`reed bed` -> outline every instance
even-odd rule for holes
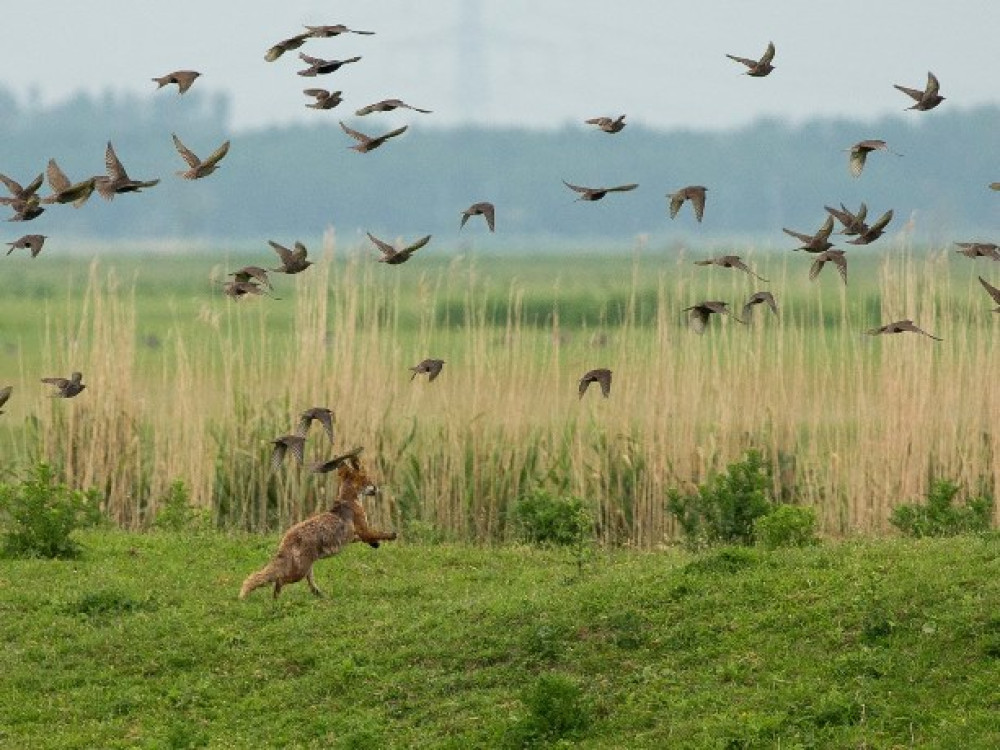
[[[326,404],[335,411],[335,443],[315,430],[306,442],[307,464],[362,444],[384,487],[382,499],[372,504],[373,521],[457,540],[498,541],[509,537],[508,511],[521,495],[541,483],[591,503],[602,542],[650,547],[671,540],[675,531],[664,505],[669,488],[693,486],[755,447],[773,463],[776,496],[815,508],[828,535],[883,532],[892,506],[916,500],[936,477],[956,480],[971,491],[996,492],[1000,388],[997,384],[997,318],[948,253],[915,253],[904,246],[890,247],[868,263],[868,279],[845,288],[831,268],[812,284],[806,278],[807,259],[790,254],[748,254],[770,285],[724,269],[695,267],[681,254],[650,269],[626,258],[613,259],[598,295],[597,324],[567,324],[556,279],[547,313],[517,279],[496,290],[486,262],[460,258],[429,272],[418,261],[393,269],[373,262],[367,254],[338,252],[332,233],[325,238],[323,259],[305,273],[283,280],[282,299],[232,302],[215,291],[202,294],[196,313],[175,311],[168,334],[156,351],[138,350],[136,276],[124,282],[102,262],[93,262],[84,290],[44,309],[45,375],[83,370],[88,390],[75,400],[47,399],[21,356],[22,383],[4,430],[15,462],[51,461],[72,485],[101,487],[110,517],[127,528],[147,524],[173,481],[183,480],[194,503],[209,509],[220,526],[256,529],[283,527],[322,506],[333,491],[331,479],[288,465],[272,473],[269,440],[292,431],[302,409]],[[729,299],[737,313],[747,296],[768,287],[782,306],[778,317],[757,309],[748,327],[729,319],[713,320],[704,337],[690,332],[680,309],[703,299]],[[866,328],[907,316],[943,339],[942,343],[915,335],[868,337]],[[577,378],[592,367],[611,367],[615,377],[609,400],[593,390],[578,399]],[[407,368],[427,356],[447,360],[436,382],[411,378]]]

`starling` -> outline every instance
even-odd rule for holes
[[[684,309],[683,311],[689,313],[689,320],[691,328],[698,334],[704,333],[711,314],[724,314],[728,315],[738,322],[743,323],[745,322],[732,314],[728,309],[728,303],[719,301],[704,301]]]
[[[28,249],[31,253],[32,258],[36,257],[41,251],[47,236],[38,234],[29,234],[21,237],[13,242],[7,243],[10,248],[7,252],[8,257],[16,249]]]
[[[473,204],[463,212],[459,229],[463,228],[470,217],[478,215],[482,215],[486,221],[490,232],[495,232],[495,208],[493,204],[489,202],[478,202]]]
[[[742,271],[762,281],[767,282],[768,280],[758,275],[749,268],[742,260],[740,256],[732,255],[726,255],[718,257],[704,260],[694,261],[695,264],[703,266],[712,265],[717,265],[726,268],[734,268]]]
[[[970,258],[986,257],[996,261],[1000,261],[1000,248],[995,244],[989,243],[967,242],[954,243],[961,249],[954,251]]]
[[[294,245],[295,250],[291,250],[269,239],[268,243],[278,255],[283,267],[271,269],[272,271],[290,274],[302,272],[312,265],[312,261],[307,260],[307,249],[301,242],[296,241]]]
[[[831,262],[835,264],[845,285],[847,284],[847,264],[845,251],[836,249],[829,249],[817,255],[810,268],[809,275],[810,280],[814,280],[822,270],[826,262]]]
[[[388,140],[405,132],[408,126],[404,126],[377,137],[371,137],[361,132],[348,127],[341,120],[340,125],[344,132],[359,142],[358,144],[350,147],[348,147],[361,153],[365,153],[373,150],[381,146]]]
[[[702,186],[688,186],[666,196],[670,200],[669,205],[670,219],[675,218],[685,201],[690,201],[694,210],[696,219],[700,223],[703,217],[705,206],[707,188]]]
[[[271,465],[272,471],[277,471],[280,467],[285,457],[286,453],[290,450],[300,466],[302,465],[304,458],[304,449],[305,437],[300,435],[285,435],[270,441],[274,446],[271,457]]]
[[[46,209],[40,206],[41,200],[38,195],[32,195],[25,199],[0,199],[0,203],[5,203],[13,209],[14,213],[7,221],[29,221],[34,219],[41,215]]]
[[[269,48],[265,54],[264,59],[269,62],[275,61],[282,56],[285,52],[297,49],[303,45],[312,35],[308,31],[281,41]]]
[[[364,116],[376,112],[382,112],[391,111],[397,109],[407,109],[426,114],[432,113],[432,111],[412,106],[398,99],[385,99],[358,109],[355,113],[358,116]]]
[[[46,173],[49,184],[53,192],[40,201],[47,204],[58,203],[62,204],[71,203],[77,208],[83,205],[94,191],[96,184],[96,176],[76,183],[72,183],[58,165],[54,159],[50,159],[48,163]]]
[[[117,193],[139,192],[144,188],[153,187],[161,181],[157,179],[146,181],[133,180],[128,175],[116,154],[110,140],[107,145],[105,157],[107,176],[95,177],[95,185],[99,194],[107,200],[112,200]]]
[[[305,437],[313,420],[318,421],[322,426],[328,437],[331,442],[334,440],[334,432],[332,418],[332,412],[329,408],[323,407],[313,407],[303,411],[300,415],[300,419],[296,433]]]
[[[170,84],[177,84],[179,94],[184,94],[201,74],[200,72],[189,70],[179,70],[157,78],[151,79],[158,84],[158,89]]]
[[[342,24],[335,25],[305,26],[308,31],[309,36],[316,38],[325,38],[334,37],[342,34],[349,33],[364,35],[374,35],[376,32],[355,30],[349,28]]]
[[[410,258],[412,254],[427,244],[431,240],[431,235],[424,236],[413,243],[399,250],[396,249],[391,245],[377,238],[370,233],[366,233],[369,238],[384,255],[378,261],[392,265],[404,263]]]
[[[322,110],[331,109],[337,106],[343,101],[342,96],[342,91],[337,91],[331,92],[325,89],[317,88],[303,89],[303,93],[308,96],[314,97],[315,101],[305,104],[306,107]]]
[[[867,213],[867,208],[866,203],[862,202],[857,213],[853,213],[845,207],[843,203],[840,204],[840,211],[828,206],[824,206],[825,210],[842,224],[843,230],[838,234],[847,235],[857,235],[864,231],[868,226],[864,223]],[[801,237],[803,235],[796,235],[793,236]]]
[[[216,170],[220,161],[227,155],[230,145],[230,140],[226,141],[203,161],[185,146],[174,133],[172,136],[175,147],[189,167],[187,171],[177,171],[177,175],[185,179],[193,180],[208,176]]]
[[[315,463],[311,470],[315,473],[327,473],[335,470],[340,467],[343,463],[350,461],[357,464],[357,458],[363,450],[363,447],[358,447],[347,453],[342,454],[326,461]],[[377,547],[377,541],[371,545]]]
[[[781,231],[799,240],[803,243],[800,247],[794,248],[794,250],[803,250],[814,253],[821,253],[831,248],[832,246],[828,239],[833,230],[833,216],[830,215],[818,231],[813,235],[808,235],[785,228]]]
[[[993,286],[980,276],[978,278],[984,288],[998,306],[992,311],[1000,314],[1000,289]],[[1,401],[0,405],[2,405]]]
[[[599,384],[604,398],[609,398],[612,378],[612,370],[604,368],[588,370],[579,380],[578,393],[578,397],[582,399],[590,384],[595,383]]]
[[[223,288],[224,294],[238,301],[247,297],[255,295],[260,296],[269,296],[275,299],[280,299],[270,294],[262,287],[252,281],[241,281],[237,280],[223,283]]]
[[[927,82],[924,90],[922,91],[898,85],[893,86],[913,99],[917,103],[906,109],[912,109],[922,111],[933,109],[946,98],[938,94],[939,88],[939,81],[933,73],[928,72],[927,77]]]
[[[584,187],[571,184],[563,180],[565,185],[581,195],[576,199],[579,201],[596,201],[601,199],[611,192],[625,192],[633,190],[639,186],[635,183],[611,187]]]
[[[859,232],[856,238],[848,241],[848,244],[857,245],[867,245],[882,236],[885,228],[893,218],[893,211],[891,209],[884,214],[872,225],[864,228]]]
[[[445,361],[440,359],[425,359],[417,365],[409,368],[412,372],[411,381],[415,378],[417,374],[428,373],[428,382],[435,380],[442,370]]]
[[[12,205],[17,201],[27,201],[37,193],[43,182],[44,174],[40,173],[31,183],[23,187],[18,183],[5,175],[0,174],[0,180],[7,188],[12,197],[0,197],[0,204],[7,205]]]
[[[853,177],[858,178],[862,172],[865,165],[868,154],[873,151],[880,150],[888,151],[898,156],[902,155],[890,150],[884,140],[876,139],[868,139],[858,142],[846,150],[849,152],[849,170]]]
[[[774,314],[778,313],[777,304],[771,292],[765,291],[760,291],[753,294],[744,305],[742,311],[743,318],[748,323],[751,319],[754,305],[766,304]]]
[[[626,126],[625,119],[626,115],[622,114],[616,118],[606,117],[597,117],[585,120],[584,122],[595,126],[604,132],[612,134],[620,132]]]
[[[235,281],[240,282],[249,282],[254,281],[273,291],[273,287],[268,276],[267,270],[261,267],[253,266],[246,266],[238,270],[227,275],[234,277]]]
[[[67,398],[71,398],[76,396],[83,391],[86,387],[82,382],[82,374],[79,372],[73,372],[69,379],[58,377],[50,377],[42,378],[41,382],[50,384],[56,387],[57,391],[51,397]]]
[[[994,182],[989,185],[989,189],[996,191],[1000,191],[1000,182]]]
[[[335,72],[344,65],[354,63],[363,59],[358,56],[341,60],[327,60],[310,56],[303,53],[299,53],[299,58],[310,66],[306,69],[298,71],[298,75],[306,77],[314,77],[318,75],[323,75]]]
[[[753,77],[762,77],[766,76],[772,72],[774,67],[771,63],[775,54],[775,48],[773,42],[769,42],[765,52],[761,58],[757,60],[735,56],[727,53],[726,57],[741,63],[747,67],[746,75]]]
[[[915,332],[929,337],[936,340],[941,341],[942,339],[927,332],[915,325],[912,320],[906,319],[887,324],[877,328],[869,329],[866,333],[870,335],[892,334],[906,332]]]

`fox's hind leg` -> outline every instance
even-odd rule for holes
[[[280,593],[282,587],[282,583],[280,580],[276,580],[274,584],[273,595],[273,599],[277,599]]]
[[[324,594],[315,583],[312,566],[310,566],[305,576],[309,587],[311,591],[315,596],[320,597],[324,596]]]

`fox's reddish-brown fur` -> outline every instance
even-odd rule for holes
[[[315,515],[291,527],[284,535],[274,558],[263,568],[247,577],[243,584],[239,595],[242,600],[254,589],[274,583],[273,597],[277,598],[283,586],[305,578],[313,594],[322,595],[313,578],[313,565],[317,560],[331,556],[353,541],[360,541],[376,546],[378,542],[396,539],[396,533],[376,530],[370,527],[361,500],[363,496],[376,494],[378,488],[359,463],[354,460],[340,466],[337,470],[341,483],[336,500],[329,510]]]

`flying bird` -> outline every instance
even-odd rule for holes
[[[989,185],[989,189],[996,191],[1000,191],[1000,182],[994,182]]]
[[[297,49],[303,45],[313,35],[308,32],[305,32],[281,41],[269,48],[265,54],[264,59],[269,62],[275,61],[282,56],[285,52]]]
[[[907,109],[923,111],[932,109],[939,105],[945,98],[939,95],[939,81],[933,73],[928,72],[927,77],[927,83],[923,91],[894,84],[894,87],[914,99],[916,103]]]
[[[299,76],[314,77],[318,75],[323,75],[335,72],[344,65],[359,62],[362,58],[358,56],[341,60],[327,60],[310,56],[300,52],[298,57],[310,67],[297,72]]]
[[[993,286],[980,276],[978,278],[984,288],[998,306],[992,310],[993,312],[1000,313],[1000,291],[997,287]],[[1,401],[0,405],[2,405]]]
[[[200,72],[189,70],[179,70],[151,80],[158,84],[158,89],[170,84],[177,84],[179,94],[184,94],[201,74]]]
[[[687,186],[673,193],[667,194],[666,198],[669,198],[669,211],[671,219],[675,218],[682,206],[686,201],[690,201],[694,211],[696,219],[700,224],[704,214],[707,188],[703,186]]]
[[[417,365],[409,368],[412,372],[411,381],[419,374],[428,373],[428,382],[435,380],[441,372],[444,364],[444,360],[438,359],[425,359]]]
[[[596,201],[605,197],[608,193],[615,192],[625,192],[633,190],[639,186],[635,183],[611,187],[584,187],[571,184],[563,180],[563,184],[581,195],[576,200],[583,201]]]
[[[809,275],[810,280],[815,280],[827,262],[831,262],[836,266],[841,277],[845,285],[847,284],[847,263],[845,251],[836,249],[829,249],[816,256],[810,268]]]
[[[73,372],[69,379],[58,377],[50,377],[42,378],[41,382],[53,385],[57,390],[52,395],[52,397],[65,398],[71,398],[76,396],[83,391],[86,387],[82,382],[82,374],[79,372]]]
[[[272,271],[290,274],[294,274],[299,273],[307,269],[314,262],[307,260],[308,250],[301,242],[296,241],[294,245],[294,251],[271,240],[267,241],[272,248],[278,254],[282,267],[271,269]]]
[[[374,35],[376,32],[369,31],[353,30],[342,24],[333,25],[305,26],[310,36],[316,38],[325,38],[334,37],[342,34],[349,33],[364,35]]]
[[[6,243],[10,248],[7,252],[8,257],[16,249],[29,249],[32,258],[36,257],[41,251],[47,236],[39,234],[27,234],[12,242]]]
[[[99,194],[106,200],[112,200],[118,193],[139,192],[143,189],[158,185],[161,180],[157,179],[142,181],[131,179],[115,152],[111,142],[109,141],[106,148],[105,160],[107,175],[95,178],[95,187]]]
[[[742,309],[742,314],[745,321],[749,323],[752,318],[752,314],[754,306],[762,304],[766,304],[774,314],[778,313],[777,304],[771,292],[765,291],[760,291],[753,294],[744,305]]]
[[[238,301],[249,296],[269,296],[275,299],[280,299],[267,292],[265,288],[252,281],[245,281],[235,280],[223,283],[223,292],[228,296],[233,298]]]
[[[2,408],[7,402],[12,394],[13,386],[6,386],[0,390],[0,414],[3,414]]]
[[[918,333],[939,341],[944,340],[929,333],[915,325],[912,320],[906,319],[887,324],[877,328],[872,328],[865,332],[869,335],[873,335],[892,334],[906,332],[911,332]]]
[[[205,177],[213,173],[217,169],[219,162],[227,155],[230,145],[230,140],[226,141],[204,160],[199,159],[194,153],[183,144],[174,133],[172,137],[175,147],[184,160],[189,166],[189,170],[176,172],[177,175],[185,179],[193,180]]]
[[[229,276],[233,276],[236,282],[255,282],[273,290],[273,287],[268,276],[268,271],[262,267],[252,266],[246,266],[228,274]]]
[[[304,459],[304,449],[305,437],[300,435],[284,435],[270,441],[274,447],[272,451],[271,460],[271,465],[272,471],[277,471],[280,467],[288,451],[291,451],[297,462],[301,466]]]
[[[684,308],[683,312],[688,312],[690,326],[695,333],[702,335],[705,331],[711,314],[728,315],[738,322],[743,323],[745,322],[732,314],[728,307],[728,303],[720,301],[704,301],[692,306]]]
[[[791,230],[787,228],[783,228],[783,232],[799,240],[802,244],[793,250],[802,250],[813,253],[821,253],[829,249],[833,246],[828,239],[833,230],[834,224],[832,215],[829,215],[819,230],[813,235],[808,235]]]
[[[372,137],[346,126],[341,120],[340,125],[344,132],[359,142],[350,148],[361,153],[366,153],[379,147],[390,139],[399,135],[406,131],[408,126],[403,126],[380,136]]]
[[[356,110],[355,115],[360,116],[364,116],[376,112],[381,112],[392,111],[398,109],[408,109],[416,112],[428,114],[433,112],[429,110],[412,106],[407,104],[401,100],[393,98],[379,101]]]
[[[856,178],[860,176],[864,168],[868,154],[874,151],[886,151],[898,156],[902,156],[888,148],[887,144],[884,140],[876,139],[867,139],[854,144],[847,150],[849,153],[849,170],[852,176]]]
[[[733,268],[744,272],[762,281],[767,282],[768,280],[758,275],[747,266],[742,260],[740,256],[734,255],[726,255],[718,257],[704,260],[693,261],[697,265],[705,266],[712,265],[716,265],[726,268]]]
[[[612,370],[604,368],[588,370],[579,380],[578,392],[578,396],[581,400],[591,383],[599,383],[603,397],[608,399],[610,392],[612,377]]]
[[[726,57],[741,63],[747,67],[746,75],[753,77],[762,77],[766,76],[772,72],[774,67],[771,63],[775,54],[775,48],[773,42],[769,42],[765,52],[759,60],[750,59],[727,54]]]
[[[303,411],[300,415],[300,419],[298,424],[297,433],[305,437],[313,421],[319,422],[328,436],[331,443],[334,439],[334,432],[332,418],[332,412],[329,408],[323,407],[313,407]]]
[[[490,232],[495,232],[495,208],[493,204],[489,202],[478,202],[473,204],[463,212],[459,229],[463,228],[470,217],[480,215],[484,217],[487,223]]]
[[[0,174],[0,180],[7,188],[10,193],[10,197],[0,197],[0,204],[7,205],[12,205],[18,201],[26,201],[35,196],[42,184],[44,177],[44,173],[40,173],[36,178],[26,186],[22,186],[17,182],[4,174]]]
[[[867,214],[867,208],[866,203],[862,202],[857,213],[853,213],[841,203],[839,210],[824,205],[826,211],[840,222],[842,226],[842,231],[838,234],[847,235],[858,235],[868,227],[864,222]],[[802,237],[801,235],[796,234],[793,236]]]
[[[970,258],[986,257],[996,261],[1000,261],[1000,247],[992,243],[964,242],[957,242],[956,245],[961,249],[954,251]]]
[[[848,244],[857,245],[866,245],[881,237],[884,232],[885,227],[889,224],[893,217],[893,211],[891,209],[884,214],[874,223],[870,226],[863,228],[855,239],[848,240]]]
[[[314,102],[305,104],[306,107],[322,110],[331,109],[337,106],[343,101],[342,96],[342,91],[337,91],[331,92],[325,89],[315,88],[303,89],[303,93],[308,96],[314,97]]]
[[[363,447],[358,447],[347,453],[335,457],[326,461],[318,462],[313,465],[311,471],[315,473],[328,473],[335,470],[348,461],[354,461],[363,452]],[[377,547],[379,542],[371,542],[371,546]]]
[[[366,234],[370,239],[382,253],[384,257],[378,258],[379,262],[383,262],[391,265],[400,264],[406,262],[411,256],[415,252],[426,245],[431,240],[431,235],[424,236],[413,243],[398,250],[391,245],[375,237],[370,232]]]
[[[616,118],[606,117],[597,117],[588,119],[584,121],[587,124],[595,125],[596,127],[604,132],[612,134],[620,132],[626,126],[625,119],[626,115],[622,114]]]
[[[0,203],[5,203],[11,207],[14,213],[7,221],[29,221],[35,219],[47,210],[40,206],[41,200],[38,195],[32,195],[26,199],[0,199]]]
[[[58,165],[54,159],[50,159],[47,166],[46,175],[50,186],[53,192],[48,196],[40,200],[46,204],[58,203],[62,204],[71,203],[77,208],[83,205],[94,191],[97,177],[91,177],[73,184]]]

